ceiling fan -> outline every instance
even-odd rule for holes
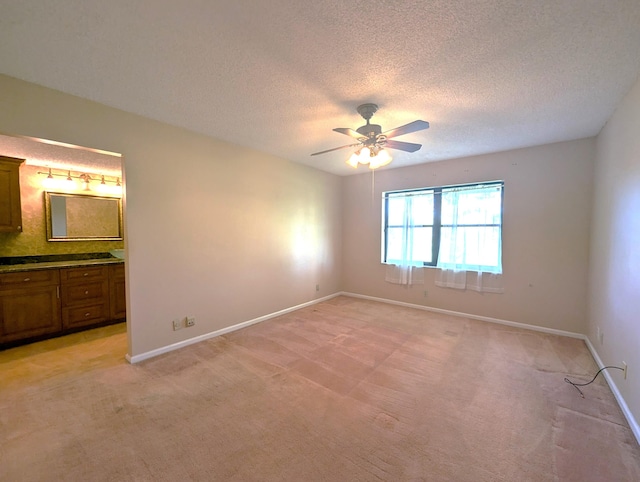
[[[366,124],[354,130],[349,128],[334,128],[336,132],[347,135],[357,140],[358,142],[343,146],[318,152],[311,154],[312,156],[326,153],[346,148],[359,147],[346,163],[355,168],[359,164],[369,164],[370,169],[375,169],[391,162],[391,157],[384,148],[401,150],[407,152],[415,152],[421,148],[421,144],[412,143],[393,140],[391,138],[397,137],[429,128],[429,122],[418,120],[382,133],[381,125],[370,124],[370,119],[378,109],[377,104],[366,103],[357,107],[358,113],[366,120]]]

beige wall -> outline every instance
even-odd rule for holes
[[[46,228],[45,207],[42,182],[44,176],[36,174],[45,170],[41,167],[28,165],[22,163],[20,169],[20,183],[23,229],[21,233],[0,233],[0,257],[11,256],[20,256],[43,255],[77,253],[90,253],[107,252],[114,249],[121,249],[124,245],[123,241],[82,241],[48,242]],[[0,140],[0,156],[2,153],[2,145]],[[90,220],[94,223],[95,219]]]
[[[628,376],[625,381],[618,370],[609,371],[636,420],[640,418],[640,172],[640,80],[619,105],[616,111],[598,137],[593,216],[591,235],[592,244],[590,264],[589,314],[588,335],[605,365],[620,365],[624,360],[628,365]],[[596,336],[598,326],[603,334],[602,343]]]
[[[638,322],[640,283],[640,136],[640,83],[636,84],[596,140],[589,139],[377,172],[373,191],[371,173],[341,178],[87,101],[0,75],[0,132],[33,136],[123,153],[126,183],[126,219],[130,354],[137,355],[342,290],[362,294],[575,332],[586,332],[606,364],[629,363],[629,376],[625,382],[615,370],[612,374],[634,415],[640,414],[640,330]],[[497,179],[505,180],[504,259],[505,294],[483,294],[438,288],[433,283],[434,270],[426,270],[426,284],[407,288],[385,283],[380,257],[381,191]],[[197,327],[172,332],[170,320],[188,315],[197,317]],[[0,238],[1,255],[27,254],[13,248],[10,236]],[[35,201],[26,199],[27,219],[31,216]],[[602,344],[595,337],[598,326],[604,335]],[[595,159],[595,192],[592,197]]]
[[[123,154],[125,183],[125,230],[127,255],[129,354],[134,356],[302,303],[339,291],[341,268],[341,185],[338,177],[261,153],[236,146],[5,76],[0,77],[0,132],[45,138]],[[195,315],[197,322],[195,327],[174,332],[171,327],[172,319]]]
[[[579,333],[584,333],[586,314],[587,271],[591,197],[595,139],[586,139],[486,155],[376,172],[373,195],[371,173],[365,173],[344,178],[344,241],[343,287],[344,291],[449,310]],[[436,269],[425,269],[425,284],[408,288],[384,282],[385,265],[381,264],[381,195],[382,191],[483,181],[505,180],[503,248],[503,261],[505,292],[501,294],[480,293],[436,287],[433,282]]]

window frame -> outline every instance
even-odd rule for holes
[[[383,197],[383,218],[381,252],[383,264],[392,264],[387,260],[388,244],[388,228],[402,228],[402,225],[393,225],[389,226],[389,198],[395,196],[402,195],[433,194],[433,225],[419,225],[416,227],[432,227],[432,254],[430,262],[426,261],[422,262],[424,267],[437,267],[441,239],[442,219],[442,192],[444,191],[457,189],[464,190],[478,189],[495,186],[500,188],[500,224],[487,224],[465,225],[471,227],[500,227],[500,236],[502,239],[504,223],[504,180],[489,181],[411,189],[403,190],[387,191],[382,193]],[[452,227],[452,225],[445,225],[445,227]]]

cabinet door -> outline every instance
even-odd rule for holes
[[[19,171],[19,166],[24,160],[4,156],[0,156],[0,232],[18,232],[22,231]]]
[[[58,286],[42,286],[37,287],[9,289],[0,291],[0,343],[18,340],[57,332],[62,329],[58,291]]]
[[[110,318],[113,320],[124,319],[126,316],[126,298],[125,281],[124,264],[110,266],[109,281],[110,279]]]

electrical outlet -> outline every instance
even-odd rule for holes
[[[628,367],[625,361],[622,362],[623,373],[623,377],[625,380],[627,379]]]
[[[320,285],[318,284],[316,284],[316,292],[319,292],[320,290]]]
[[[196,324],[196,320],[195,317],[187,317],[186,320],[186,325],[187,327],[191,327],[195,325]]]
[[[179,330],[183,328],[183,325],[182,320],[173,320],[173,330],[175,331]]]
[[[428,291],[426,290],[424,290],[423,295],[424,298],[427,298],[428,296]]]
[[[604,333],[602,329],[598,326],[596,330],[596,336],[600,344],[603,345],[604,337]]]

